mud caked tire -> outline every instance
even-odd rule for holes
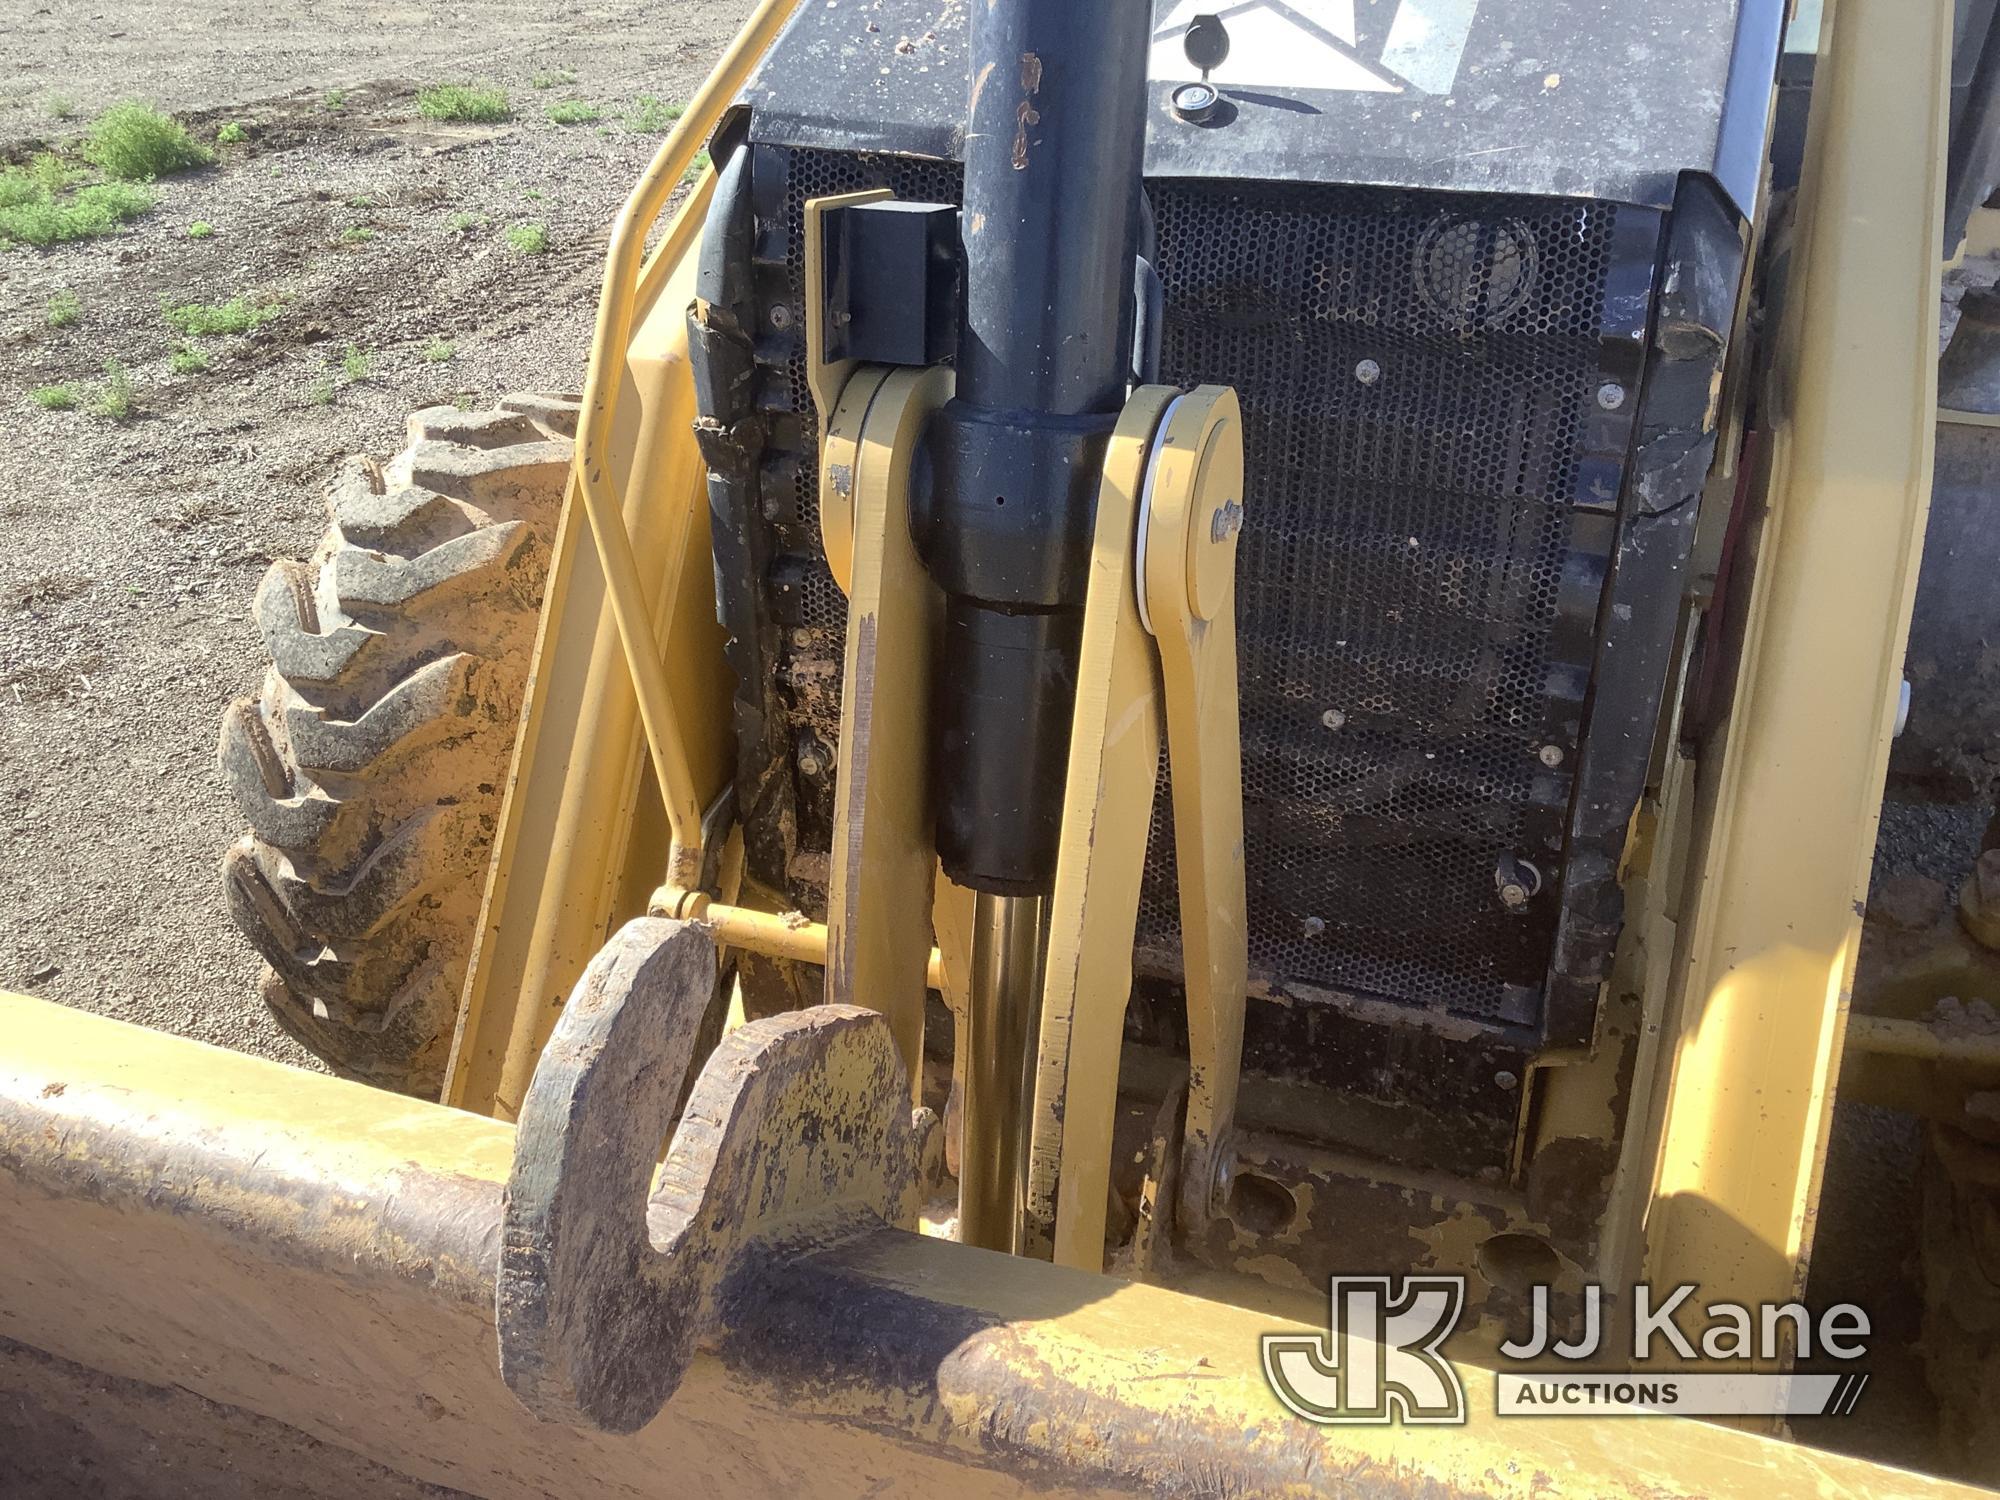
[[[567,397],[512,397],[484,414],[432,407],[408,419],[408,447],[386,465],[352,459],[338,472],[327,499],[333,522],[310,562],[276,561],[256,591],[255,614],[272,662],[258,695],[236,699],[223,717],[218,762],[250,829],[226,854],[222,869],[232,915],[266,962],[261,996],[280,1026],[341,1074],[405,1093],[438,1096],[485,882],[576,425],[578,403]]]

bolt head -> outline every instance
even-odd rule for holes
[[[1301,925],[1305,936],[1309,938],[1315,938],[1321,936],[1325,931],[1326,923],[1323,918],[1314,915],[1304,918]]]
[[[1379,362],[1371,358],[1363,358],[1355,368],[1355,377],[1361,385],[1370,386],[1378,382],[1382,374],[1382,368]]]
[[[1499,894],[1502,904],[1511,910],[1519,910],[1526,907],[1530,894],[1526,886],[1516,883],[1510,883],[1500,887]]]
[[[1341,710],[1329,708],[1321,716],[1321,721],[1324,727],[1330,730],[1338,730],[1345,726],[1346,716]]]
[[[1543,765],[1552,769],[1560,765],[1565,757],[1562,747],[1552,744],[1542,746],[1538,753],[1538,758]]]
[[[792,320],[792,313],[788,303],[778,302],[771,305],[768,315],[770,323],[774,328],[782,330],[789,327]]]
[[[1518,1086],[1519,1080],[1516,1074],[1508,1070],[1498,1070],[1494,1076],[1494,1082],[1496,1086],[1503,1090],[1511,1091]]]
[[[1625,402],[1627,395],[1626,389],[1618,382],[1606,382],[1600,386],[1597,392],[1597,401],[1602,408],[1608,411],[1619,409]]]
[[[804,752],[798,758],[798,765],[801,772],[808,776],[817,776],[822,771],[822,764],[818,756],[810,752]]]

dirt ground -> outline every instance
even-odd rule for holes
[[[127,0],[87,8],[0,0],[0,160],[75,141],[90,116],[117,99],[137,96],[178,114],[205,139],[230,120],[249,133],[211,168],[162,180],[155,208],[112,238],[0,253],[0,427],[11,455],[0,520],[0,986],[297,1063],[311,1061],[267,1020],[253,990],[259,964],[227,916],[217,869],[242,822],[212,765],[219,718],[230,696],[254,688],[266,659],[247,610],[270,560],[309,554],[325,520],[319,487],[342,454],[394,451],[407,411],[446,400],[480,405],[511,389],[576,389],[582,377],[608,224],[660,138],[632,118],[641,96],[684,102],[747,11],[747,0],[611,0],[589,5],[490,0],[474,5]],[[282,297],[284,312],[249,336],[201,340],[209,372],[175,376],[163,303],[214,302]],[[418,88],[479,79],[506,89],[515,115],[506,125],[437,125],[418,117]],[[122,423],[88,410],[109,357],[131,372],[138,410]],[[28,400],[33,389],[66,381],[85,391],[79,410],[45,413]],[[569,98],[599,106],[598,125],[556,126],[544,109]],[[547,228],[545,254],[510,250],[503,231],[532,222]],[[74,325],[47,327],[48,299],[69,290],[82,302]],[[456,346],[449,360],[424,358],[435,338]],[[367,366],[357,380],[344,367],[351,348]]]

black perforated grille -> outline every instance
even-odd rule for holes
[[[1597,390],[1598,341],[1614,211],[1610,206],[1368,190],[1154,184],[1166,306],[1163,379],[1233,385],[1244,407],[1248,495],[1238,577],[1251,965],[1265,980],[1323,986],[1494,1019],[1532,1023],[1553,937],[1553,891],[1518,916],[1501,907],[1495,874],[1504,858],[1527,858],[1553,874],[1566,776],[1550,774],[1574,755],[1574,704],[1551,701],[1552,646],[1582,423]],[[1178,948],[1170,817],[1165,797],[1158,802],[1141,917],[1141,948]]]
[[[1167,308],[1161,378],[1233,385],[1244,405],[1248,488],[1238,579],[1251,968],[1262,984],[1328,988],[1496,1021],[1533,1025],[1553,942],[1562,829],[1588,659],[1563,659],[1555,638],[1582,428],[1596,394],[1614,208],[1605,204],[1336,187],[1151,183]],[[797,422],[796,463],[766,470],[764,509],[781,520],[772,580],[795,730],[836,745],[845,603],[818,550],[817,427],[804,379],[802,209],[808,197],[883,185],[905,200],[958,201],[961,172],[952,162],[776,150],[759,209],[758,253],[789,316],[764,324],[765,402]],[[1140,948],[1170,964],[1178,948],[1169,803],[1164,783],[1156,808],[1140,922]],[[798,847],[828,848],[832,767],[801,781]],[[1495,873],[1506,859],[1529,859],[1546,872],[1546,888],[1521,916],[1502,908]],[[794,893],[810,910],[818,904],[808,881]]]

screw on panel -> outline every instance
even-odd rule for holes
[[[1363,358],[1355,368],[1355,379],[1364,386],[1373,385],[1381,378],[1382,368],[1378,361],[1371,358]]]
[[[788,304],[777,302],[772,305],[769,311],[769,321],[774,328],[782,330],[788,327],[792,320],[791,310]]]
[[[1519,1081],[1517,1076],[1511,1071],[1502,1069],[1496,1072],[1493,1081],[1500,1089],[1510,1091],[1517,1087]]]
[[[1317,916],[1309,916],[1303,919],[1302,928],[1305,936],[1309,938],[1316,938],[1324,933],[1326,926],[1325,920]]]
[[[1552,769],[1560,765],[1564,758],[1564,753],[1561,747],[1553,744],[1543,745],[1538,753],[1538,757],[1542,764]]]
[[[1597,394],[1598,405],[1607,410],[1616,410],[1624,404],[1627,394],[1625,388],[1617,382],[1606,382],[1599,387]]]
[[[1321,720],[1324,727],[1330,730],[1340,730],[1346,722],[1346,716],[1341,710],[1331,708],[1322,713]]]

